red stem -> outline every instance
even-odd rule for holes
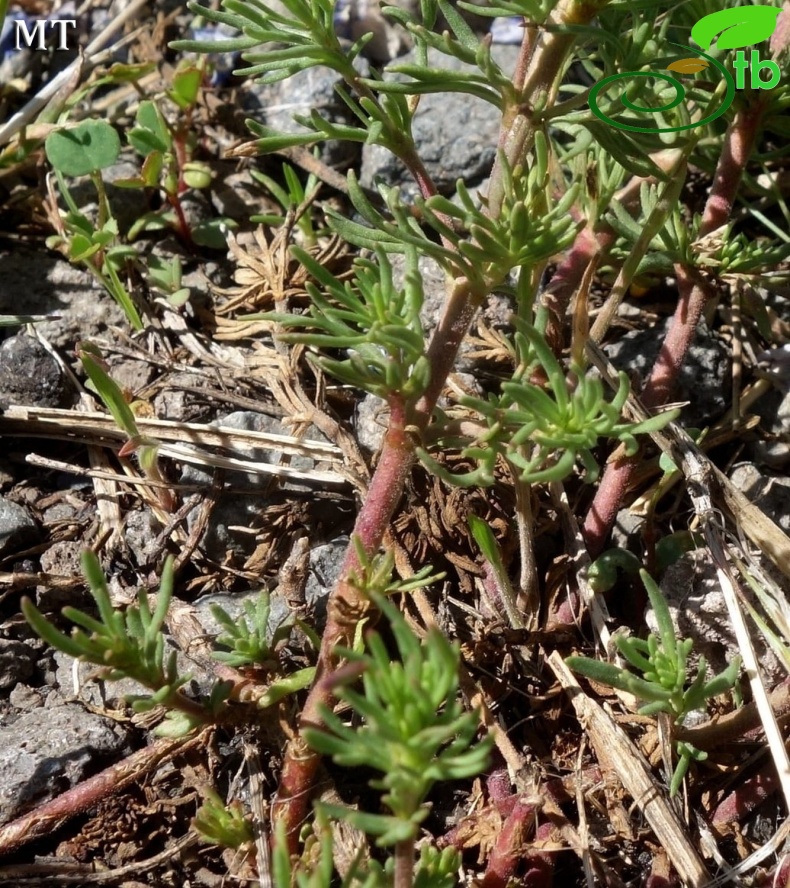
[[[535,824],[539,803],[533,798],[518,798],[515,803],[511,812],[504,822],[496,842],[489,856],[485,874],[480,888],[505,888],[515,876],[517,867],[525,848],[525,843]]]
[[[655,407],[665,403],[674,386],[706,303],[711,294],[710,288],[686,266],[676,265],[679,293],[679,300],[671,325],[650,376],[642,392],[642,399],[646,406]],[[754,148],[765,107],[764,100],[760,99],[750,106],[738,111],[726,134],[712,189],[706,205],[700,229],[700,237],[710,234],[728,221],[744,170]],[[607,465],[603,478],[586,518],[582,531],[591,556],[596,557],[602,551],[626,494],[630,480],[639,461],[639,456],[615,461]]]
[[[0,827],[0,855],[4,855],[35,839],[50,835],[73,817],[93,807],[102,800],[122,790],[156,768],[161,762],[183,748],[205,745],[205,733],[190,738],[163,739],[131,755],[48,802],[43,804],[19,818]]]
[[[354,533],[369,556],[379,549],[415,459],[412,431],[419,435],[427,426],[475,312],[487,293],[473,291],[464,278],[452,280],[441,318],[426,351],[431,372],[429,384],[409,418],[407,404],[391,404],[390,424],[365,501],[357,518]],[[330,597],[327,625],[323,635],[316,678],[302,713],[300,725],[322,725],[321,709],[331,704],[331,682],[324,679],[338,665],[334,649],[339,644],[350,645],[355,624],[342,614],[360,604],[359,595],[349,582],[349,572],[359,566],[353,545],[347,552],[340,578]],[[291,853],[298,851],[298,830],[308,813],[309,796],[319,761],[298,733],[286,750],[277,798],[272,808],[272,817],[284,820]],[[546,31],[535,48],[526,33],[522,48],[523,62],[520,69],[528,71],[523,84],[515,85],[532,99],[541,100],[549,95],[574,36]],[[503,153],[511,168],[524,160],[534,135],[530,110],[519,103],[506,109],[503,119],[500,154],[492,172],[488,211],[494,219],[500,214],[503,197]],[[551,24],[577,24],[591,20],[597,9],[583,0],[561,0],[551,15]],[[416,180],[424,197],[436,191],[420,159],[404,151],[401,157]],[[354,87],[357,75],[352,71],[346,81]],[[370,94],[364,84],[357,84],[363,94]]]
[[[744,781],[740,782],[737,786],[714,810],[711,821],[714,827],[721,827],[741,821],[750,814],[779,788],[779,780],[773,762],[767,762],[758,773]]]
[[[406,430],[406,412],[403,400],[392,398],[390,424],[385,437],[379,461],[355,525],[354,534],[368,556],[372,556],[379,549],[393,513],[400,499],[414,459],[412,442]],[[338,664],[334,649],[338,644],[348,646],[352,640],[359,613],[345,613],[343,608],[358,602],[358,594],[349,581],[351,575],[359,571],[360,565],[355,546],[351,545],[347,550],[341,570],[341,578],[330,599],[327,624],[322,639],[315,682],[309,694],[300,718],[300,727],[323,725],[322,709],[332,704],[332,682],[325,680]],[[277,798],[273,806],[272,817],[284,817],[288,836],[294,850],[299,827],[309,813],[310,791],[321,757],[309,749],[299,735],[290,742],[286,752]]]
[[[548,851],[534,850],[525,857],[527,862],[525,874],[520,884],[526,888],[552,888],[556,854]],[[536,832],[534,844],[539,847],[544,843],[548,843],[557,838],[553,823],[547,822],[539,825]]]
[[[187,246],[193,247],[194,243],[188,221],[184,212],[183,207],[178,194],[167,194],[168,200],[175,212],[178,220],[178,232]]]

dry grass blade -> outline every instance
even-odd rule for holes
[[[656,783],[645,760],[622,729],[602,707],[585,694],[556,650],[547,660],[562,686],[570,696],[572,704],[582,725],[588,733],[601,766],[616,774],[651,826],[661,846],[665,849],[683,884],[694,888],[706,886],[711,878],[678,816],[662,790]]]
[[[255,836],[255,841],[260,888],[273,888],[270,853],[270,838],[267,827],[268,823],[268,813],[266,800],[264,772],[256,749],[249,741],[243,740],[244,759],[248,769],[250,784],[250,802],[252,810],[252,819]]]
[[[664,430],[650,435],[662,450],[668,453],[682,470],[716,570],[745,668],[777,771],[788,808],[790,808],[790,760],[758,668],[758,662],[738,599],[737,588],[717,524],[718,516],[713,503],[723,506],[737,525],[786,576],[790,576],[790,538],[757,507],[752,504],[704,455],[685,431],[671,422]],[[606,356],[593,344],[588,342],[588,348],[597,367],[610,383],[616,378]],[[632,417],[646,418],[647,411],[634,395],[629,395],[625,412]]]
[[[712,557],[743,662],[745,672],[748,678],[785,797],[786,805],[790,810],[790,760],[761,676],[758,661],[738,598],[738,584],[729,565],[724,545],[715,524],[715,515],[711,501],[709,479],[712,475],[711,466],[701,464],[694,451],[685,452],[684,441],[684,455],[682,467],[688,483],[690,495],[701,523],[705,539]]]
[[[342,462],[341,451],[335,445],[268,433],[150,419],[137,419],[139,433],[161,442],[180,442],[160,444],[159,453],[188,463],[270,475],[320,484],[346,484],[346,479],[341,472]],[[112,418],[102,413],[81,413],[53,408],[36,408],[11,405],[0,418],[0,432],[4,435],[43,437],[79,441],[92,445],[126,440],[126,433],[117,426]],[[267,449],[279,454],[308,457],[337,465],[337,471],[303,471],[286,466],[275,465],[249,459],[240,449],[251,447]],[[238,456],[226,456],[181,446],[184,442],[201,447],[220,447]]]
[[[158,866],[180,856],[189,848],[198,843],[198,837],[194,832],[171,841],[165,849],[154,856],[101,872],[96,872],[93,864],[69,864],[61,862],[14,865],[0,869],[0,884],[9,884],[17,888],[24,886],[31,888],[43,888],[46,884],[75,885],[84,887],[90,885],[112,883],[124,877],[136,874],[147,875]],[[125,881],[123,884],[131,888],[140,882]]]
[[[668,454],[680,464],[683,458],[678,455],[681,443],[690,452],[694,452],[699,464],[709,472],[713,482],[711,492],[715,506],[728,513],[749,538],[772,562],[784,575],[790,578],[790,537],[760,509],[748,500],[721,471],[717,469],[697,447],[689,436],[677,424],[671,424],[660,432],[652,432],[651,437],[661,450]],[[605,354],[595,343],[588,341],[587,350],[592,362],[609,384],[616,390],[617,382],[617,372]],[[632,421],[641,421],[648,418],[650,414],[634,395],[630,394],[626,402],[624,411],[626,418]]]

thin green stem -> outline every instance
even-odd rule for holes
[[[97,191],[98,205],[97,226],[98,230],[102,230],[110,217],[110,208],[105,186],[100,171],[95,171],[91,174],[91,178]]]
[[[609,0],[597,3],[560,0],[535,38],[532,29],[526,29],[517,66],[517,72],[524,72],[523,84],[515,83],[521,99],[505,108],[499,143],[501,149],[492,171],[488,200],[489,213],[495,218],[500,214],[505,196],[505,162],[510,170],[523,163],[533,144],[536,130],[540,125],[540,116],[555,98],[560,71],[576,38],[564,28],[569,25],[587,24]]]

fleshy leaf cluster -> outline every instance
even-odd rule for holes
[[[414,838],[428,811],[425,800],[435,782],[467,778],[479,772],[488,760],[490,740],[475,744],[478,720],[475,713],[465,711],[458,699],[459,646],[450,643],[437,629],[430,629],[423,642],[416,638],[393,603],[377,596],[375,603],[388,619],[397,647],[397,658],[392,658],[381,635],[373,631],[366,636],[364,652],[343,649],[341,653],[363,674],[361,691],[348,685],[338,688],[338,696],[349,705],[362,723],[357,728],[327,709],[323,712],[327,730],[306,729],[305,736],[310,746],[346,767],[368,766],[381,774],[370,785],[383,791],[382,802],[391,814],[375,814],[332,806],[323,806],[331,816],[342,817],[364,831],[377,836],[377,844],[385,846]]]
[[[641,570],[640,575],[645,585],[658,627],[658,636],[651,633],[645,639],[615,635],[617,648],[628,664],[640,673],[641,677],[614,664],[583,657],[572,656],[565,661],[571,669],[593,680],[632,694],[646,703],[638,710],[643,715],[669,714],[675,724],[681,724],[689,713],[705,707],[708,700],[727,692],[735,686],[740,668],[740,658],[736,657],[723,672],[711,679],[707,678],[707,664],[703,655],[699,657],[695,671],[691,679],[689,659],[693,646],[693,639],[678,639],[666,600],[655,582],[645,570]],[[703,761],[707,755],[686,742],[677,742],[677,750],[679,758],[670,786],[671,795],[675,795],[692,760]]]

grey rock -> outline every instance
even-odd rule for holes
[[[43,698],[47,695],[36,688],[31,687],[23,683],[19,683],[11,689],[8,696],[8,700],[12,707],[19,712],[26,712],[43,707]]]
[[[746,495],[748,499],[781,527],[786,533],[790,533],[790,479],[783,476],[771,476],[761,473],[754,464],[742,463],[734,467],[731,473],[730,478],[734,485]]]
[[[367,394],[358,402],[355,413],[355,431],[358,443],[364,448],[371,452],[377,452],[381,446],[389,417],[389,408],[386,402],[381,398],[371,394]]]
[[[135,558],[139,566],[148,565],[157,555],[156,539],[161,531],[161,526],[149,510],[136,510],[126,514],[124,539],[128,548]]]
[[[493,104],[467,94],[443,93],[423,95],[413,121],[413,133],[418,153],[440,193],[449,196],[455,192],[458,178],[469,185],[481,183],[490,172],[494,162],[502,114]],[[379,145],[364,145],[362,155],[362,167],[360,179],[363,185],[372,186],[377,178],[388,185],[402,185],[407,194],[417,193],[412,178],[399,159]],[[508,75],[514,68],[518,53],[518,47],[501,45],[493,47],[492,57]],[[450,70],[479,70],[432,49],[428,53],[429,66]],[[411,64],[416,60],[411,52],[398,61]]]
[[[42,570],[48,573],[65,576],[81,575],[81,554],[86,545],[78,541],[59,541],[51,544],[41,555],[40,561]]]
[[[42,554],[40,560],[42,571],[57,576],[82,577],[81,556],[85,544],[78,541],[61,541],[51,544]],[[65,605],[81,606],[88,595],[86,591],[69,588],[59,588],[55,585],[44,584],[36,587],[36,603],[39,608],[48,611],[57,611]]]
[[[512,324],[512,319],[516,306],[512,297],[500,292],[494,292],[487,299],[483,307],[482,314],[487,326],[496,331],[510,331]]]
[[[9,555],[12,551],[35,541],[38,536],[38,529],[36,523],[26,508],[1,496],[0,498],[0,556]]]
[[[0,25],[4,50],[0,55],[0,82],[10,84],[14,81],[23,80],[29,82],[32,78],[31,70],[34,66],[36,52],[22,44],[19,50],[14,49],[13,34],[17,20],[24,21],[30,18],[20,9],[12,7],[8,11],[8,15]]]
[[[149,362],[137,360],[123,360],[111,365],[110,374],[115,382],[122,388],[134,393],[150,383],[155,375],[155,370]]]
[[[711,333],[705,322],[701,321],[698,327],[696,340],[692,345],[685,360],[672,399],[690,402],[682,409],[681,420],[686,427],[701,427],[714,421],[726,408],[729,396],[723,382],[729,378],[730,364],[729,353]],[[671,321],[667,319],[651,328],[630,333],[604,349],[618,370],[623,370],[630,376],[635,373],[644,380],[650,374]]]
[[[238,220],[247,218],[252,215],[271,212],[271,202],[263,197],[261,187],[252,181],[248,171],[216,176],[212,190],[212,201],[220,215],[227,216]]]
[[[433,258],[421,254],[418,259],[418,272],[422,283],[424,300],[420,316],[424,331],[428,335],[434,330],[439,320],[446,293],[446,276],[444,271]],[[393,271],[393,281],[396,287],[402,288],[404,284],[405,268],[405,257],[397,254],[389,257]]]
[[[157,393],[153,400],[154,410],[157,418],[169,420],[175,422],[196,422],[205,420],[207,409],[204,400],[192,392],[181,389],[182,385],[193,387],[197,384],[195,375],[184,373],[174,373],[169,378],[169,385]]]
[[[59,407],[65,405],[68,398],[66,384],[57,361],[38,340],[24,334],[19,334],[8,339],[0,345],[0,405],[17,404],[44,407]]]
[[[0,250],[0,314],[16,314],[23,305],[25,313],[60,316],[37,324],[37,328],[51,344],[66,351],[73,350],[76,341],[91,338],[106,332],[109,325],[124,325],[124,315],[112,298],[94,283],[90,275],[51,252],[15,245],[11,251]]]
[[[739,652],[728,611],[715,568],[706,550],[688,552],[667,568],[661,581],[660,588],[667,601],[678,638],[692,638],[694,642],[692,654],[693,662],[703,654],[712,672],[717,674],[728,666]],[[752,638],[759,661],[772,686],[774,682],[780,680],[784,671],[760,633],[753,633]],[[649,609],[646,614],[646,622],[651,631],[658,632],[654,613]],[[748,598],[752,600],[751,592],[744,590]]]
[[[8,689],[30,677],[34,671],[35,661],[35,652],[27,645],[18,641],[7,639],[0,639],[0,689]]]
[[[35,804],[51,799],[74,786],[99,767],[96,757],[121,753],[127,741],[121,729],[109,720],[90,713],[78,704],[68,704],[51,709],[40,709],[24,714],[13,722],[0,725],[0,823],[4,823]]]
[[[634,515],[630,509],[622,509],[617,514],[612,531],[612,548],[627,549],[637,553],[642,551],[642,532],[644,524],[644,516]]]
[[[326,606],[327,600],[340,574],[345,554],[350,542],[349,538],[345,535],[336,538],[325,544],[314,548],[310,554],[309,570],[305,590],[305,601],[308,608],[315,616],[318,630],[322,629],[326,614]]]
[[[251,527],[262,506],[259,498],[251,496],[240,496],[236,494],[222,496],[212,511],[206,528],[200,542],[201,547],[208,557],[219,563],[225,563],[229,553],[234,553],[240,557],[250,556],[254,548],[256,535]],[[197,518],[194,509],[187,520],[190,532]]]
[[[207,280],[212,286],[225,287],[231,286],[234,282],[232,276],[228,274],[228,270],[225,266],[201,257],[200,267],[191,270],[185,269],[182,275],[182,286],[192,291],[188,305],[193,306],[201,302],[209,302],[206,290]]]
[[[195,230],[210,220],[214,217],[213,209],[207,196],[201,192],[192,190],[185,193],[180,199],[180,204],[188,227],[195,239],[196,244],[205,247],[199,232]]]
[[[790,462],[790,389],[782,391],[787,384],[782,380],[777,380],[779,390],[770,392],[759,401],[754,409],[761,419],[761,434],[754,444],[754,453],[756,461],[760,464],[776,470],[785,468]]]
[[[66,502],[60,502],[47,507],[42,513],[42,521],[44,525],[49,526],[62,522],[68,522],[74,519],[77,512],[76,508],[71,504]]]
[[[242,94],[243,111],[255,114],[257,119],[276,130],[283,132],[304,132],[305,128],[294,120],[294,115],[309,117],[312,111],[317,111],[321,117],[333,123],[349,124],[358,123],[337,93],[334,87],[342,81],[338,74],[328,68],[318,67],[301,71],[286,80],[271,84],[247,83]],[[329,140],[322,144],[322,160],[333,167],[347,168],[358,159],[359,147],[354,143]],[[365,59],[358,56],[353,64],[362,77],[369,75],[369,65]]]

